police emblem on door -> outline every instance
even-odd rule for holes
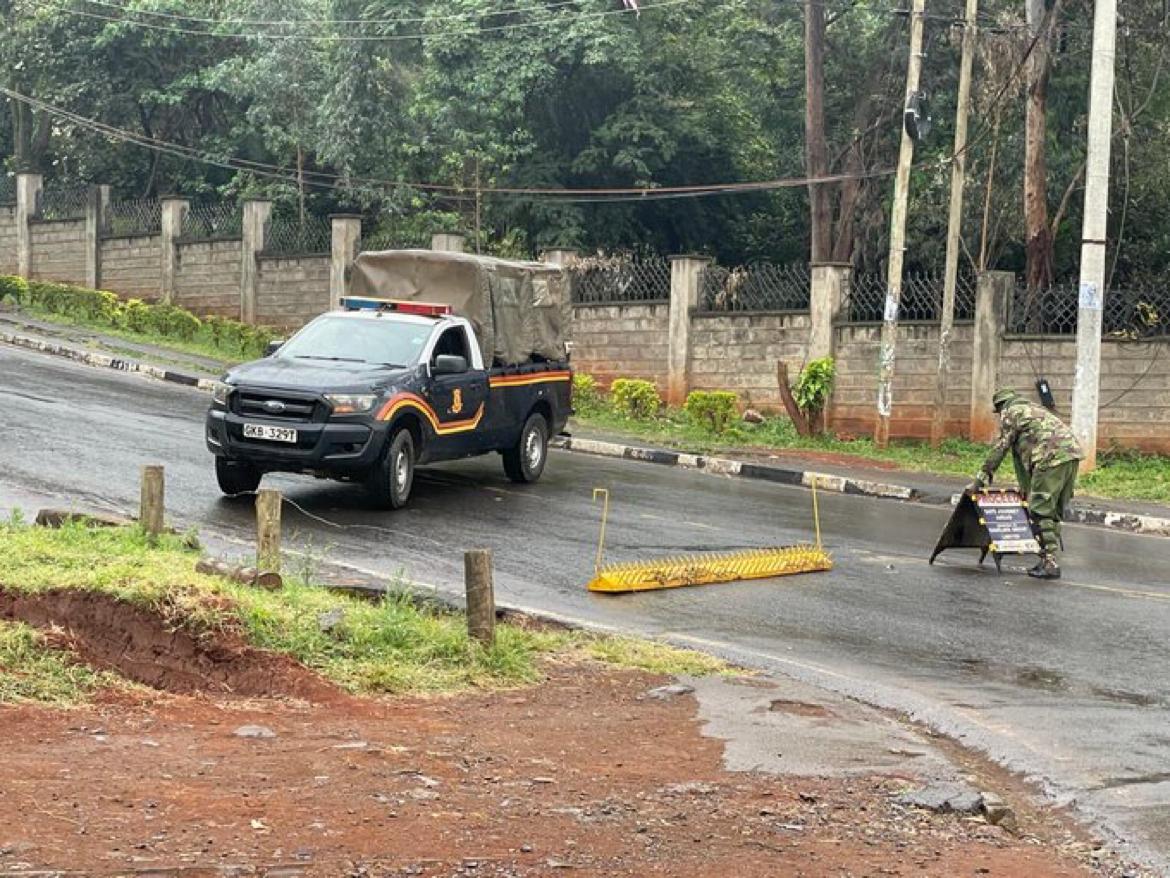
[[[459,415],[463,409],[462,389],[456,388],[453,392],[452,404],[451,409],[451,414]]]

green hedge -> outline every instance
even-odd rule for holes
[[[0,276],[0,301],[9,300],[34,311],[60,316],[89,326],[108,327],[152,338],[175,339],[187,343],[204,340],[223,353],[251,358],[262,356],[274,335],[270,330],[219,317],[200,318],[187,310],[168,304],[153,304],[134,298],[123,300],[113,293],[68,284],[30,280],[12,276]]]

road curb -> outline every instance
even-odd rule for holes
[[[946,498],[927,497],[915,488],[823,473],[757,464],[734,460],[583,438],[560,436],[551,442],[556,447],[575,452],[647,462],[712,474],[766,481],[794,486],[809,487],[815,482],[819,490],[884,499],[945,504]],[[1170,537],[1170,519],[1116,511],[1074,507],[1068,511],[1066,522],[1107,528],[1135,534]],[[949,499],[955,504],[958,494]]]
[[[215,382],[211,379],[135,361],[80,349],[57,343],[0,330],[0,342],[21,348],[73,360],[91,366],[140,375],[162,381],[209,391]]]
[[[824,473],[771,466],[740,461],[732,459],[641,447],[590,439],[570,437],[557,437],[553,444],[569,451],[641,461],[699,471],[712,474],[767,481],[796,486],[811,487],[814,483],[818,489],[837,493],[902,500],[920,500],[922,495],[914,488]]]

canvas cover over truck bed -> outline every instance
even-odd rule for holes
[[[355,261],[350,288],[354,295],[430,302],[450,305],[456,314],[470,320],[479,338],[485,362],[501,366],[516,365],[536,360],[565,361],[568,354],[565,338],[570,308],[569,280],[563,269],[551,264],[506,260],[470,254],[424,250],[398,250],[361,253]]]

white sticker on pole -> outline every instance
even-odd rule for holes
[[[898,298],[892,292],[886,296],[885,305],[884,318],[885,322],[896,322],[898,317],[898,311],[899,305]]]
[[[1103,307],[1102,298],[1100,294],[1100,290],[1097,283],[1093,282],[1081,282],[1079,288],[1079,306],[1081,309],[1101,311]]]

